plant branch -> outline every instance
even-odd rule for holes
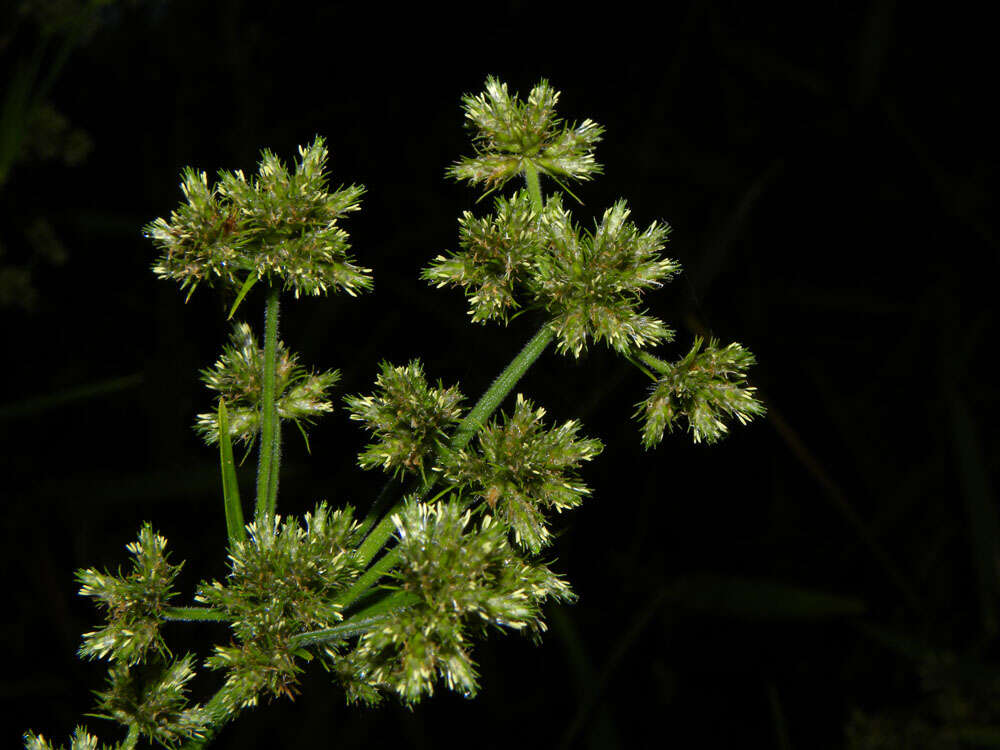
[[[513,359],[495,380],[460,424],[447,446],[452,450],[459,450],[465,447],[476,433],[484,427],[487,421],[531,366],[547,348],[555,336],[554,331],[547,322]],[[391,517],[402,508],[402,499],[387,512],[357,550],[357,560],[365,566],[385,546],[392,534],[394,525]],[[422,496],[426,496],[433,484],[433,480],[425,485]]]

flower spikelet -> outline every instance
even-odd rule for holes
[[[462,97],[467,125],[474,130],[475,156],[463,158],[449,168],[448,175],[457,180],[464,180],[473,185],[483,183],[488,189],[495,189],[525,171],[525,166],[530,163],[538,172],[557,178],[587,180],[602,170],[593,157],[594,146],[601,140],[604,129],[589,119],[567,126],[554,114],[559,95],[544,78],[531,91],[526,102],[510,94],[506,84],[493,77],[487,77],[483,93]]]
[[[469,299],[469,313],[475,323],[499,318],[506,323],[510,312],[519,306],[516,296],[517,289],[526,277],[535,255],[544,248],[544,241],[538,231],[538,217],[532,208],[530,196],[523,189],[509,199],[501,196],[495,200],[495,214],[480,220],[467,211],[459,222],[459,243],[461,250],[448,256],[438,255],[421,276],[438,287],[449,285],[463,287]]]
[[[363,422],[376,439],[358,456],[361,468],[369,469],[379,467],[396,475],[402,472],[423,473],[426,459],[435,452],[438,440],[447,437],[447,429],[461,420],[462,411],[459,405],[463,397],[456,385],[446,388],[439,381],[436,388],[428,385],[420,360],[414,360],[405,366],[394,366],[384,361],[376,381],[376,394],[367,396],[348,396],[345,401],[352,420]]]
[[[720,349],[717,340],[710,340],[707,347],[702,351],[703,340],[698,336],[688,354],[675,363],[662,363],[660,376],[647,399],[639,405],[639,412],[645,419],[642,441],[646,449],[661,442],[665,428],[671,432],[681,417],[685,417],[694,442],[715,442],[728,432],[726,418],[734,418],[742,424],[765,413],[765,406],[755,397],[755,389],[746,384],[746,371],[756,362],[753,354],[736,342]]]
[[[126,575],[102,573],[93,568],[77,571],[76,577],[81,586],[79,595],[93,597],[105,614],[107,623],[103,628],[84,634],[79,655],[88,658],[108,658],[131,665],[142,661],[150,650],[165,656],[169,653],[159,631],[163,610],[174,595],[173,584],[181,566],[170,565],[165,554],[167,540],[153,531],[147,523],[141,530],[137,541],[131,543],[126,547],[133,558],[131,572]]]
[[[235,326],[227,346],[213,368],[202,371],[202,380],[226,402],[230,427],[230,437],[250,445],[260,430],[261,402],[263,386],[263,350],[257,343],[249,325],[241,322]],[[301,430],[319,416],[334,409],[326,393],[341,378],[338,371],[314,373],[299,365],[297,355],[290,352],[280,340],[277,347],[276,379],[275,388],[277,409],[279,418],[295,422]],[[195,428],[209,445],[219,441],[218,410],[198,415]]]
[[[359,571],[351,552],[359,540],[352,507],[331,511],[321,502],[313,512],[305,515],[303,525],[294,519],[282,520],[277,518],[247,525],[248,541],[235,543],[230,550],[230,573],[225,582],[214,581],[199,587],[196,600],[226,613],[239,645],[217,648],[216,653],[205,662],[211,669],[228,669],[227,682],[230,697],[238,708],[256,704],[258,692],[266,691],[273,695],[292,695],[299,669],[295,663],[295,651],[290,645],[291,637],[304,632],[331,627],[342,619],[341,608],[332,601],[355,581]]]
[[[599,440],[577,438],[581,424],[573,419],[547,430],[543,421],[545,409],[535,407],[519,393],[514,411],[501,425],[495,421],[482,430],[478,438],[479,448],[477,452],[460,451],[447,456],[445,477],[459,486],[471,486],[477,495],[500,520],[512,529],[516,543],[536,554],[551,540],[544,511],[552,509],[558,512],[579,505],[590,490],[577,474],[580,464],[594,458],[603,448]]]
[[[117,750],[118,745],[110,746],[99,744],[97,737],[89,734],[83,726],[77,726],[74,732],[68,750]],[[25,750],[63,750],[64,746],[56,746],[52,744],[41,735],[37,735],[33,732],[29,732],[24,736]]]
[[[137,726],[140,734],[169,748],[184,740],[200,738],[212,718],[203,706],[187,707],[187,683],[196,675],[193,666],[194,657],[190,654],[168,666],[130,667],[123,664],[116,664],[110,668],[107,691],[97,693],[98,716],[116,721],[125,726]]]
[[[615,350],[623,353],[671,338],[672,332],[658,319],[639,311],[638,306],[643,293],[668,281],[679,271],[679,263],[661,256],[669,231],[668,225],[654,222],[642,233],[628,218],[630,213],[624,201],[619,201],[606,211],[593,233],[585,232],[582,236],[569,215],[558,203],[543,216],[550,242],[550,251],[537,257],[534,271],[529,283],[537,299],[553,317],[551,324],[557,335],[559,350],[578,357],[586,347],[589,338],[599,341],[604,340]]]
[[[537,636],[545,629],[540,606],[547,598],[568,601],[574,597],[567,583],[543,565],[529,564],[518,556],[507,540],[506,530],[487,515],[478,526],[471,523],[471,515],[455,500],[430,505],[411,502],[395,517],[401,562],[395,574],[399,588],[417,595],[418,603],[362,637],[356,653],[366,680],[389,687],[410,704],[433,693],[436,681],[443,680],[450,690],[472,697],[478,688],[475,665],[470,654],[470,634],[481,634],[489,625],[528,632]]]
[[[220,172],[218,182],[210,187],[205,173],[188,168],[183,171],[181,187],[186,201],[166,219],[158,218],[145,227],[144,233],[162,253],[152,269],[161,278],[173,279],[192,291],[200,283],[240,286],[250,276],[279,279],[295,294],[319,295],[334,287],[353,295],[372,287],[371,271],[355,264],[349,253],[348,235],[337,222],[357,209],[365,188],[353,185],[329,193],[326,167],[328,152],[324,139],[318,136],[311,145],[299,147],[299,158],[291,170],[272,151],[263,151],[257,175],[247,180],[242,171]]]

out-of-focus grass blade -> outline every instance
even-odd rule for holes
[[[792,750],[785,713],[776,688],[773,683],[768,683],[767,689],[772,718],[774,724],[776,739],[776,745],[779,750]]]
[[[819,618],[835,616],[854,616],[863,614],[866,608],[862,600],[789,585],[772,580],[702,575],[683,579],[670,588],[667,598],[672,606],[691,611],[750,619]]]
[[[0,406],[0,420],[35,415],[77,401],[83,401],[100,396],[128,389],[143,383],[143,373],[132,374],[85,385],[68,388],[57,392]]]
[[[973,551],[977,568],[983,626],[987,635],[995,635],[998,627],[997,605],[1000,600],[1000,533],[996,511],[990,493],[987,475],[975,429],[964,400],[956,393],[951,393],[949,399],[952,433],[958,464],[960,482],[967,510]]]
[[[218,412],[219,420],[219,431],[220,459],[226,522],[230,545],[246,541],[246,534],[233,455],[227,409],[224,399],[220,399]]]

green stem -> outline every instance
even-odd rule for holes
[[[531,198],[533,210],[540,216],[544,209],[543,199],[541,193],[539,176],[537,170],[531,162],[525,162],[524,173],[528,191]]]
[[[290,642],[290,648],[294,649],[337,640],[341,640],[368,632],[385,619],[390,614],[420,601],[420,597],[414,593],[403,591],[396,591],[357,613],[353,616],[331,628],[303,633],[293,637]]]
[[[386,573],[399,561],[400,557],[399,551],[394,549],[389,551],[376,563],[357,579],[353,585],[337,599],[336,603],[345,608],[349,606],[366,592]]]
[[[277,414],[276,401],[277,337],[280,300],[280,289],[276,286],[270,286],[266,301],[262,384],[260,449],[258,467],[255,519],[259,522],[274,515],[276,503],[278,467],[280,461],[280,426]]]
[[[217,610],[205,607],[169,607],[165,608],[162,614],[162,619],[166,621],[190,622],[199,621],[229,621],[230,619],[227,615]]]
[[[555,336],[554,330],[546,322],[507,366],[460,424],[449,442],[449,448],[456,451],[464,448],[487,421],[518,382],[549,345]],[[402,509],[402,499],[387,512],[358,549],[356,558],[361,565],[367,565],[384,546],[392,535],[394,527],[392,516]],[[429,490],[430,484],[424,487],[424,495]]]
[[[201,738],[191,740],[183,745],[180,750],[200,750],[208,745],[214,738],[222,727],[234,718],[238,712],[233,710],[233,703],[229,696],[230,689],[228,685],[224,685],[212,697],[204,707],[213,721],[205,729]]]
[[[128,734],[122,746],[122,750],[134,750],[139,740],[139,726],[135,724],[130,725]]]

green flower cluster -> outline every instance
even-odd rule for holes
[[[755,389],[746,384],[746,372],[755,362],[754,355],[736,342],[721,349],[713,338],[702,352],[703,341],[699,336],[686,356],[674,363],[666,363],[651,357],[643,360],[658,370],[658,379],[648,398],[640,404],[638,415],[642,415],[645,421],[642,440],[645,447],[652,447],[662,440],[665,429],[672,431],[681,417],[685,417],[695,442],[715,442],[729,431],[724,419],[733,418],[744,424],[766,412],[765,406],[755,397]]]
[[[395,517],[401,562],[394,575],[398,587],[417,596],[417,604],[399,612],[360,638],[353,660],[358,670],[358,680],[395,691],[408,704],[432,694],[439,679],[450,689],[471,697],[478,689],[476,668],[470,653],[470,634],[481,634],[489,625],[537,634],[545,629],[540,605],[549,598],[568,602],[574,597],[567,583],[543,565],[533,565],[520,558],[508,543],[506,529],[487,515],[478,526],[470,524],[471,514],[456,500],[434,504],[411,503]]]
[[[128,544],[126,548],[132,557],[132,571],[125,576],[102,573],[93,568],[77,571],[76,577],[81,586],[78,594],[94,598],[106,616],[107,624],[100,629],[84,634],[79,653],[84,658],[106,658],[129,665],[134,665],[145,659],[150,650],[167,657],[169,652],[160,634],[161,615],[174,595],[173,583],[181,567],[169,564],[165,553],[167,540],[153,531],[148,523],[141,530],[137,541]]]
[[[507,323],[512,310],[528,305],[548,312],[559,350],[579,357],[591,339],[605,342],[622,354],[670,339],[673,334],[662,321],[640,310],[642,294],[669,281],[679,270],[679,263],[662,256],[670,227],[656,221],[642,231],[628,220],[630,213],[624,201],[619,201],[606,211],[593,232],[581,232],[557,195],[543,200],[537,174],[585,179],[600,171],[593,157],[593,148],[604,130],[587,119],[579,128],[562,129],[553,112],[558,95],[544,80],[533,89],[526,103],[510,96],[505,84],[488,77],[484,94],[464,99],[467,119],[476,127],[477,157],[460,161],[448,171],[452,177],[497,188],[515,176],[523,174],[529,186],[511,198],[497,197],[494,214],[479,220],[466,211],[460,221],[459,251],[437,256],[421,275],[439,288],[446,285],[462,287],[468,298],[473,322],[499,319]]]
[[[146,225],[144,233],[162,253],[152,269],[159,277],[178,281],[192,292],[200,283],[240,286],[267,277],[273,284],[279,279],[296,294],[318,295],[336,287],[352,295],[372,287],[371,270],[355,264],[349,253],[348,235],[336,222],[357,209],[365,187],[353,185],[329,193],[326,166],[328,154],[324,139],[317,137],[312,144],[299,148],[300,157],[291,170],[271,151],[263,151],[257,175],[248,180],[241,171],[219,173],[218,182],[210,187],[205,173],[188,168],[183,171],[181,186],[186,201],[171,213],[169,222],[161,217]]]
[[[476,156],[463,158],[448,169],[448,175],[458,180],[465,180],[474,185],[482,183],[493,190],[529,168],[554,178],[588,179],[602,170],[593,157],[593,148],[601,138],[605,129],[588,119],[579,124],[565,127],[554,112],[559,95],[544,78],[531,91],[525,103],[510,95],[506,84],[493,77],[488,77],[482,95],[462,97],[468,126],[475,131],[474,140]]]
[[[466,210],[459,222],[459,244],[462,250],[448,256],[438,255],[429,267],[423,271],[421,277],[439,287],[449,285],[464,287],[468,292],[472,321],[478,323],[493,319],[507,321],[510,310],[519,307],[517,293],[526,281],[534,259],[544,249],[544,241],[538,234],[538,219],[527,191],[520,190],[510,200],[500,196],[495,201],[496,214],[479,220]]]
[[[436,388],[428,384],[420,360],[414,360],[405,366],[395,366],[383,361],[376,383],[377,393],[367,396],[347,396],[345,401],[352,420],[363,422],[365,426],[376,438],[359,456],[359,464],[364,469],[381,468],[396,475],[402,472],[423,473],[426,459],[435,452],[439,439],[447,439],[447,429],[461,420],[462,411],[459,405],[463,397],[456,385],[446,388],[439,381]]]
[[[593,233],[582,233],[558,201],[550,202],[552,209],[546,211],[543,220],[549,242],[549,252],[538,256],[529,285],[534,296],[552,316],[560,350],[578,356],[586,348],[588,338],[607,341],[612,348],[621,353],[671,339],[672,333],[661,320],[639,311],[638,306],[643,293],[670,280],[681,269],[677,262],[660,256],[669,232],[667,225],[654,222],[642,232],[628,219],[630,212],[623,200],[605,212]]]
[[[193,666],[194,657],[190,654],[163,669],[155,666],[129,667],[123,664],[114,665],[109,672],[108,690],[96,693],[98,712],[95,716],[112,720],[129,727],[135,726],[140,735],[170,748],[182,741],[201,737],[211,718],[206,708],[199,705],[187,707],[187,683],[196,675]]]
[[[301,633],[330,627],[342,619],[340,606],[334,601],[357,577],[359,571],[351,552],[359,541],[358,527],[350,507],[331,512],[323,502],[304,516],[304,527],[297,520],[276,518],[261,525],[249,524],[247,541],[234,544],[230,551],[230,573],[225,583],[214,581],[199,587],[196,600],[226,614],[238,643],[233,646],[217,646],[214,655],[205,662],[209,668],[227,670],[227,699],[234,709],[255,705],[261,692],[277,695],[292,695],[300,669],[294,660],[301,654],[290,645],[291,638]]]
[[[68,750],[117,750],[121,745],[108,746],[99,744],[98,738],[88,733],[82,725],[75,728]],[[24,736],[25,750],[63,750],[64,746],[53,746],[44,736],[29,732]]]
[[[642,232],[628,219],[630,212],[622,200],[606,211],[593,232],[581,232],[557,195],[548,199],[543,214],[536,216],[526,192],[520,190],[512,199],[496,198],[494,215],[478,220],[467,212],[460,222],[460,251],[437,256],[421,276],[439,287],[447,285],[462,287],[468,297],[473,322],[495,319],[508,320],[508,311],[521,306],[525,297],[531,305],[544,308],[550,315],[560,350],[578,357],[586,349],[588,340],[604,341],[621,353],[671,339],[673,333],[658,319],[639,311],[642,294],[667,282],[681,269],[676,261],[661,256],[669,233],[669,226],[654,222]]]
[[[140,735],[169,746],[183,740],[199,737],[211,720],[204,706],[187,706],[186,685],[194,675],[193,658],[189,655],[174,662],[159,632],[171,598],[175,596],[173,585],[181,566],[169,564],[165,552],[167,541],[147,524],[141,529],[138,540],[126,546],[132,557],[132,572],[115,576],[92,569],[77,571],[77,578],[81,585],[80,594],[94,598],[106,615],[107,624],[102,628],[84,635],[80,656],[110,659],[108,690],[97,693],[98,717],[114,720]],[[97,740],[78,727],[70,748],[97,748]],[[26,747],[47,750],[51,747],[43,737],[30,734],[25,737]]]
[[[494,421],[479,433],[477,451],[463,450],[446,455],[444,471],[446,479],[460,488],[471,487],[477,497],[488,505],[492,513],[513,531],[516,542],[536,554],[552,540],[544,510],[553,509],[558,512],[579,505],[590,490],[577,474],[580,463],[594,458],[603,448],[599,440],[577,438],[581,424],[572,419],[552,429],[544,429],[544,408],[536,408],[519,393],[514,412],[500,424]]]
[[[250,445],[260,430],[263,363],[263,350],[257,343],[249,324],[239,323],[234,326],[229,343],[213,368],[202,371],[202,381],[226,402],[231,437]],[[305,435],[305,426],[321,415],[332,411],[333,407],[326,393],[341,378],[338,371],[314,373],[299,365],[297,355],[289,352],[280,340],[277,345],[275,391],[277,411],[280,418],[293,421]],[[217,410],[197,415],[196,429],[209,445],[219,441],[219,418]]]

